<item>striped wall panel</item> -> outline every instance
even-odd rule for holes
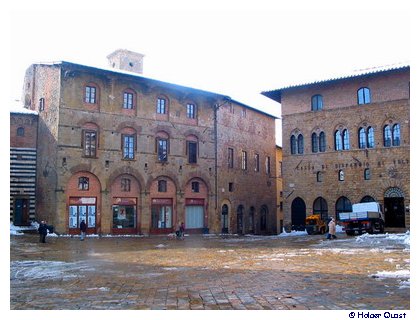
[[[36,164],[37,156],[35,148],[10,148],[10,220],[13,221],[14,205],[14,198],[24,198],[29,199],[29,219],[35,219],[36,199],[35,193],[36,187]]]

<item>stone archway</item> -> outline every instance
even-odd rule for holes
[[[306,205],[303,199],[299,197],[298,197],[293,200],[291,207],[291,215],[292,229],[295,230],[304,230],[305,228],[306,209]]]

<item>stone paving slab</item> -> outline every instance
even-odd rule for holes
[[[46,244],[37,244],[35,236],[12,237],[11,247],[10,310],[50,309],[61,310],[75,309],[90,310],[104,309],[109,310],[314,310],[334,310],[359,309],[370,310],[409,309],[410,288],[400,288],[397,279],[375,279],[367,275],[390,265],[382,261],[401,261],[409,259],[409,253],[401,250],[390,250],[376,257],[371,251],[361,252],[332,265],[334,255],[316,255],[309,246],[320,241],[315,236],[311,242],[296,243],[286,239],[282,242],[269,240],[258,242],[224,242],[217,238],[204,240],[198,236],[185,239],[182,243],[157,237],[137,239],[87,239],[83,242],[69,238],[59,238]],[[288,260],[261,260],[261,256],[273,256]],[[347,270],[352,263],[356,264],[355,270]]]

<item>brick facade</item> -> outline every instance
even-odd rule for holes
[[[273,169],[275,160],[274,118],[221,95],[162,82],[117,71],[104,70],[65,62],[54,64],[43,64],[33,65],[27,70],[24,86],[24,96],[27,107],[34,110],[39,109],[38,102],[42,97],[46,103],[40,114],[39,136],[43,136],[43,143],[38,146],[39,160],[37,173],[38,185],[38,216],[49,220],[60,233],[77,233],[78,229],[71,227],[72,216],[92,218],[92,228],[87,232],[100,233],[157,233],[173,231],[179,222],[184,222],[191,232],[221,232],[221,207],[227,202],[230,206],[229,216],[230,222],[228,233],[238,232],[236,210],[240,204],[247,210],[254,206],[258,220],[263,212],[266,225],[262,229],[256,221],[252,231],[259,233],[272,233],[275,229],[275,185],[264,172],[241,171],[236,168],[228,169],[225,159],[228,145],[234,147],[237,154],[245,148],[250,154],[256,150],[261,154],[261,161],[266,157],[271,157]],[[163,139],[167,142],[167,159],[161,162],[157,156]],[[166,99],[165,113],[157,113],[157,99]],[[127,145],[129,156],[124,156],[125,136],[132,136],[134,146]],[[230,113],[231,108],[241,110],[246,108],[247,118],[240,118],[240,113]],[[194,116],[189,119],[186,104],[195,105]],[[226,194],[229,182],[235,183],[235,192]],[[190,150],[197,150],[197,158],[193,162],[189,156]],[[132,103],[126,109],[127,95]],[[160,189],[159,182],[164,181],[165,189]],[[87,145],[91,138],[94,142],[94,147]],[[256,147],[250,148],[250,140]]]
[[[336,215],[339,211],[348,210],[348,205],[369,199],[377,201],[382,205],[385,212],[386,227],[410,228],[410,135],[409,66],[394,69],[286,88],[264,93],[282,104],[283,172],[284,204],[285,224],[289,226],[301,224],[304,217],[318,211],[325,218]],[[384,139],[384,126],[394,127],[395,124],[400,128],[399,141],[397,145],[385,146]],[[373,129],[374,143],[368,148],[359,145],[359,128]],[[335,132],[347,130],[349,137],[349,150],[336,150],[335,141]],[[312,149],[312,135],[318,138],[321,132],[325,133],[326,149],[322,152]],[[358,104],[357,96],[358,88],[370,88],[370,104]],[[317,94],[323,96],[323,108],[316,111],[311,111],[311,98]],[[299,137],[303,137],[303,149],[292,154],[291,143],[292,136]]]

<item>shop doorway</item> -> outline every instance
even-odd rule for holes
[[[229,209],[227,205],[225,203],[222,207],[222,212],[221,216],[222,224],[222,228],[221,233],[227,233],[229,232],[228,227],[229,226],[228,217]]]
[[[401,189],[397,188],[390,188],[385,192],[384,199],[385,227],[401,228],[405,228],[405,211],[404,198],[404,194]]]
[[[14,203],[14,213],[13,222],[15,226],[26,226],[30,224],[29,217],[29,200],[24,198],[15,198]]]
[[[304,200],[299,197],[293,200],[291,208],[291,214],[292,230],[297,230],[301,231],[305,230],[306,207]]]

